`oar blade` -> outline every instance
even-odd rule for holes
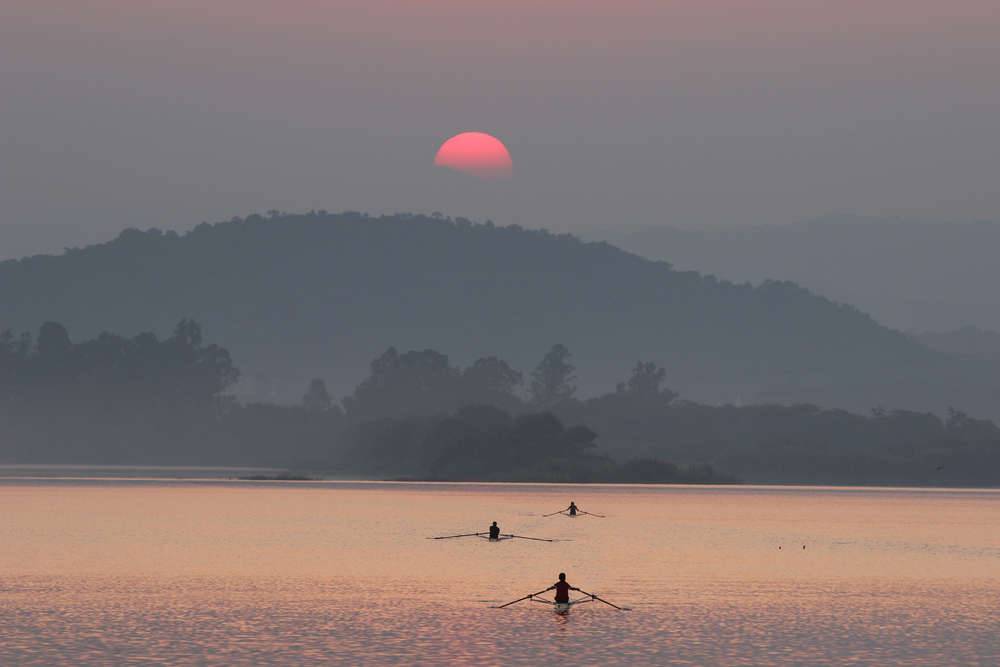
[[[623,611],[630,610],[630,608],[622,607],[603,599],[595,594],[590,593],[581,589],[577,589],[579,592],[589,596],[593,599],[601,602],[616,609]]]
[[[507,607],[522,601],[528,598],[519,598],[521,599],[514,600],[498,606],[494,606],[493,608],[499,609]]]
[[[552,589],[551,587],[542,590],[538,592],[526,595],[521,598],[512,601],[499,606],[494,608],[503,608],[514,604],[528,599],[532,599]]]
[[[536,541],[553,542],[557,542],[562,540],[547,538],[540,538],[524,536],[512,534],[505,534],[504,537]]]

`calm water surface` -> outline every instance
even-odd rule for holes
[[[435,484],[279,483],[191,480],[0,478],[0,664],[158,663],[181,664],[770,664],[1000,664],[1000,491],[979,491]],[[562,570],[574,584],[633,610],[625,613],[597,603],[578,606],[563,618],[544,605],[523,603],[503,610],[489,607],[549,586]],[[435,541],[424,537],[482,530],[495,518],[505,532],[573,540],[554,544],[516,540],[492,544],[475,538]],[[541,518],[571,501],[609,518]]]

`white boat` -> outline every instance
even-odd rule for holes
[[[591,597],[577,599],[564,602],[560,602],[536,598],[533,601],[551,605],[556,613],[562,615],[568,614],[572,607],[578,604],[592,601]]]

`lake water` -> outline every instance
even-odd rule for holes
[[[983,664],[1000,664],[1000,493],[996,491],[839,489],[763,487],[688,487],[269,482],[213,480],[73,479],[0,478],[0,664],[411,664]],[[581,604],[562,617],[546,605],[525,602],[501,610],[490,607],[550,586],[562,570],[573,584],[633,610],[621,612],[599,603]],[[513,540],[491,543],[475,538],[434,541],[425,537],[483,530],[494,519],[505,532],[572,541],[553,543]],[[570,502],[608,517],[540,517]]]

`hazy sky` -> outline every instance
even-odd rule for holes
[[[0,258],[39,244],[64,245],[100,237],[129,225],[174,228],[264,210],[434,211],[567,230],[608,225],[733,225],[791,221],[838,212],[947,219],[998,218],[1000,200],[1000,7],[995,0],[797,0],[784,3],[728,0],[586,1],[367,0],[355,2],[288,0],[2,0],[0,9]],[[481,184],[431,166],[436,150],[447,137],[467,129],[489,132],[504,140],[514,159],[514,177],[508,184]]]

